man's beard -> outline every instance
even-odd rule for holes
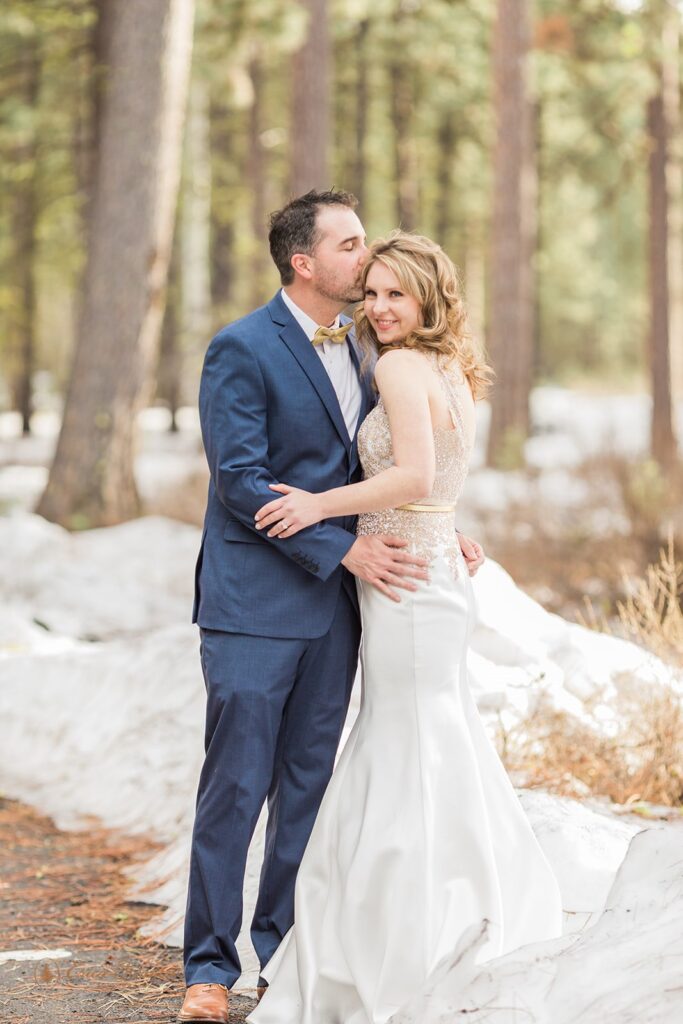
[[[347,305],[358,303],[364,297],[361,283],[359,279],[347,285],[343,288],[332,278],[325,276],[317,283],[317,291],[324,297],[333,301]]]

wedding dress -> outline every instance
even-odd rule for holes
[[[326,792],[298,874],[295,898],[295,922],[262,974],[270,984],[261,1003],[248,1018],[249,1024],[383,1024],[425,987],[438,964],[454,951],[465,930],[487,920],[486,940],[477,957],[477,963],[562,932],[559,888],[502,764],[486,734],[467,683],[467,645],[473,617],[472,587],[455,533],[453,508],[464,484],[470,458],[454,374],[431,359],[442,383],[454,429],[435,429],[436,479],[428,504],[443,511],[421,511],[414,506],[359,516],[358,534],[395,534],[408,539],[412,551],[431,559],[430,580],[395,603],[367,583],[359,583],[363,629],[361,709]],[[388,418],[381,400],[361,426],[357,443],[366,479],[393,464]]]

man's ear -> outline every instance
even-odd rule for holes
[[[292,267],[296,274],[297,274],[306,280],[310,280],[312,276],[312,269],[310,255],[298,253],[293,255],[290,262]]]

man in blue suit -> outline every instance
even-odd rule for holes
[[[284,288],[266,305],[220,331],[209,345],[202,375],[199,403],[202,433],[211,476],[201,547],[197,564],[194,619],[200,626],[202,667],[207,690],[206,757],[200,779],[193,836],[185,934],[185,972],[188,989],[179,1020],[228,1023],[228,992],[242,972],[235,945],[242,922],[242,892],[248,847],[263,803],[269,800],[265,853],[251,935],[261,966],[265,966],[293,922],[295,876],[332,770],[356,670],[360,628],[354,573],[398,600],[397,588],[415,588],[412,579],[426,578],[425,562],[408,554],[400,538],[354,536],[354,517],[330,519],[283,540],[255,530],[254,513],[274,496],[268,485],[283,481],[316,493],[360,479],[356,430],[375,402],[370,380],[361,376],[359,355],[340,311],[360,298],[360,272],[366,255],[365,236],[353,196],[340,191],[309,192],[272,216],[269,242]]]

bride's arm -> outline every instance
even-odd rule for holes
[[[394,465],[365,481],[314,494],[288,487],[285,483],[272,487],[283,492],[284,496],[264,506],[256,515],[257,528],[262,529],[284,522],[289,524],[286,529],[277,528],[279,536],[290,536],[306,526],[324,519],[380,510],[423,499],[431,493],[435,472],[434,442],[428,394],[428,379],[423,359],[418,354],[404,350],[392,350],[379,359],[375,372],[375,379],[389,419]]]

